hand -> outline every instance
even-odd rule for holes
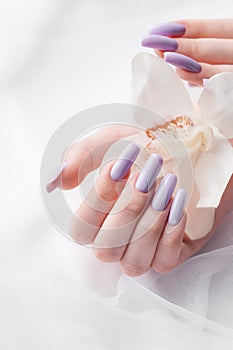
[[[233,71],[233,19],[189,19],[187,20],[180,20],[160,25],[151,29],[148,35],[142,41],[142,45],[147,47],[154,48],[156,53],[167,62],[173,64],[176,68],[177,73],[182,79],[186,80],[195,85],[203,85],[203,79],[207,79],[218,73]]]
[[[161,157],[157,155],[151,156],[140,173],[130,174],[130,169],[139,151],[135,144],[130,144],[117,161],[112,161],[103,166],[99,176],[85,199],[76,211],[71,223],[70,232],[74,240],[81,244],[92,244],[94,252],[99,259],[105,262],[119,261],[124,272],[129,275],[134,276],[143,274],[151,268],[161,273],[170,271],[202,248],[212,235],[216,226],[229,208],[226,203],[231,201],[232,186],[226,190],[220,205],[216,212],[216,218],[214,227],[204,238],[193,241],[185,234],[186,214],[183,210],[185,198],[185,194],[182,189],[178,190],[174,199],[172,196],[176,183],[175,175],[169,174],[156,180],[156,176],[161,168]],[[117,140],[135,132],[131,127],[103,127],[96,133],[73,145],[65,160],[67,165],[63,170],[60,185],[64,189],[71,189],[79,185],[90,172],[99,167],[105,153],[110,145]],[[143,174],[147,175],[147,182]]]

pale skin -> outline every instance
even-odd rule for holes
[[[186,29],[185,33],[181,37],[175,38],[178,43],[178,48],[175,52],[185,55],[197,61],[202,65],[202,69],[200,73],[191,73],[179,68],[176,69],[177,74],[184,80],[186,80],[192,84],[203,85],[203,79],[208,79],[217,73],[226,72],[233,72],[233,19],[194,19],[180,20],[172,21],[185,25]],[[163,52],[155,49],[155,53],[161,57],[163,57]]]
[[[134,185],[139,174],[130,177],[130,170],[123,181],[118,182],[111,180],[110,173],[114,160],[105,165],[87,197],[81,204],[75,213],[77,220],[71,227],[71,234],[76,241],[81,244],[93,244],[93,251],[99,260],[106,262],[119,261],[122,269],[127,275],[137,276],[146,272],[151,268],[160,273],[165,273],[170,271],[200,250],[212,236],[216,228],[233,209],[233,175],[231,178],[222,197],[219,205],[215,212],[215,219],[212,229],[203,238],[196,240],[191,240],[185,232],[187,216],[185,212],[179,222],[170,233],[166,233],[169,210],[173,200],[173,196],[167,206],[159,215],[152,212],[150,205],[145,209],[155,191],[159,181],[158,180],[148,193],[142,193],[137,190]],[[181,37],[176,39],[179,44],[177,52],[187,55],[201,63],[203,70],[199,73],[191,73],[181,69],[176,69],[178,75],[183,79],[195,84],[201,85],[204,78],[209,78],[218,72],[233,71],[233,19],[217,19],[215,20],[181,20],[176,22],[184,24],[187,28],[185,34]],[[135,129],[117,125],[103,128],[73,146],[64,159],[68,163],[62,174],[62,188],[66,190],[78,187],[89,173],[100,166],[105,153],[111,144],[117,140],[135,133]],[[123,232],[124,240],[122,244],[114,244],[109,238],[109,229],[113,234],[119,231],[119,226],[128,228]],[[125,201],[125,205],[113,216],[111,211],[121,195]],[[131,195],[129,201],[126,189],[127,180],[131,185]],[[157,54],[163,57],[163,52],[155,50]],[[137,236],[143,226],[144,234]],[[233,139],[229,140],[233,147]],[[147,221],[147,217],[154,218]],[[87,227],[85,232],[85,223]]]

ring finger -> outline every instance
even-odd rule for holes
[[[212,65],[204,63],[201,64],[202,67],[201,72],[197,73],[188,72],[187,70],[176,68],[176,72],[179,76],[180,78],[189,82],[192,83],[202,86],[203,84],[203,79],[208,79],[215,75],[215,74],[227,72],[233,72],[233,65]]]
[[[158,272],[163,273],[168,272],[177,266],[180,262],[182,243],[185,233],[185,228],[187,219],[187,215],[184,212],[184,208],[187,196],[187,192],[183,189],[179,189],[176,194],[172,203],[170,211],[169,216],[168,222],[160,239],[158,244],[152,264],[152,268]]]
[[[181,38],[177,39],[169,39],[176,41],[178,46],[176,52],[187,56],[192,58],[198,61],[211,64],[232,64],[233,54],[233,39],[219,39],[211,38],[207,39],[203,38],[199,39],[186,39]]]
[[[155,253],[158,241],[166,223],[171,204],[171,198],[176,185],[177,179],[175,175],[171,174],[167,174],[162,180],[157,188],[151,205],[146,210],[140,219],[135,229],[132,237],[132,241],[128,246],[121,260],[122,270],[129,275],[134,276],[142,274],[149,270]]]
[[[131,238],[133,232],[139,220],[152,198],[154,192],[155,182],[162,165],[162,158],[156,154],[152,154],[144,166],[139,176],[135,175],[121,193],[121,195],[113,209],[107,217],[98,233],[94,242],[95,254],[101,260],[106,262],[111,261],[116,261],[120,260]]]

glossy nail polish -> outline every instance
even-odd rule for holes
[[[177,178],[174,174],[170,173],[166,175],[165,176],[159,185],[154,196],[152,203],[152,207],[154,210],[163,211],[167,206],[170,199],[171,198],[177,182]]]
[[[177,53],[170,52],[166,52],[165,54],[164,52],[164,60],[168,63],[172,64],[179,68],[183,69],[190,72],[197,73],[201,72],[202,68],[201,64],[193,59],[187,56]]]
[[[146,162],[141,171],[140,175],[139,175],[137,180],[135,186],[138,191],[143,192],[145,193],[149,191],[155,182],[156,179],[161,169],[163,162],[163,160],[161,156],[157,154],[152,154]]]
[[[48,193],[52,192],[53,191],[57,188],[58,183],[57,182],[63,171],[66,167],[67,166],[67,162],[64,162],[56,168],[53,175],[51,177],[46,186],[46,189]]]
[[[149,35],[145,37],[144,37],[141,43],[142,45],[142,46],[150,48],[157,49],[165,51],[176,51],[178,48],[178,44],[176,40],[174,39],[163,36],[157,35]]]
[[[168,223],[173,226],[176,226],[179,222],[183,214],[184,208],[186,201],[187,197],[187,193],[186,190],[182,189],[179,189],[176,193],[171,206],[169,216]]]
[[[130,169],[133,163],[136,159],[140,151],[140,147],[135,144],[136,143],[130,143],[126,148],[121,154],[116,162],[113,166],[110,173],[110,177],[115,181],[119,181],[124,178]]]
[[[164,23],[157,26],[152,27],[149,31],[150,34],[154,34],[164,36],[174,36],[176,37],[181,36],[185,33],[186,29],[186,28],[183,24],[174,22],[170,22],[168,23]]]

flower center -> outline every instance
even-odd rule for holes
[[[193,126],[194,125],[192,121],[189,117],[183,116],[177,116],[177,117],[169,121],[159,125],[153,127],[146,130],[146,132],[147,136],[153,140],[160,136],[164,134],[169,134],[174,137],[176,138],[181,137],[183,138],[188,136],[190,130]]]
[[[145,130],[147,137],[151,139],[151,142],[148,143],[146,147],[151,150],[151,146],[156,139],[163,141],[166,144],[174,145],[173,141],[178,140],[183,141],[186,146],[191,153],[198,151],[208,151],[212,142],[213,135],[213,131],[211,127],[202,125],[194,125],[193,121],[189,117],[185,116],[178,116],[164,123]]]

